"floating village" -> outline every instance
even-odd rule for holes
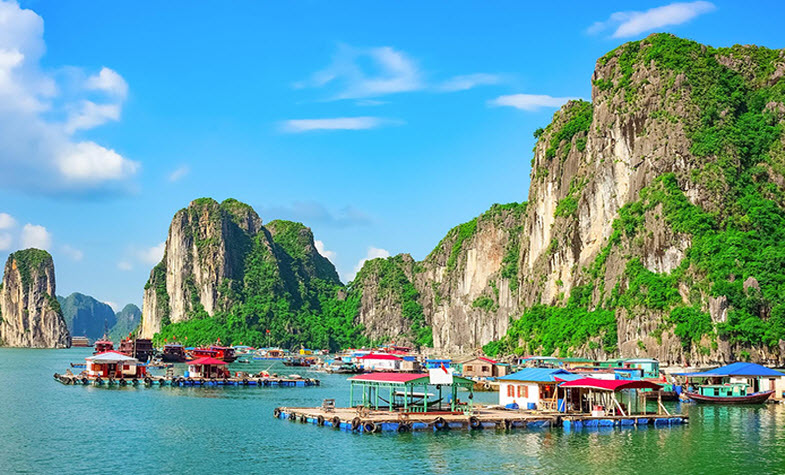
[[[419,355],[410,347],[391,345],[370,349],[352,349],[336,354],[302,348],[297,350],[214,345],[190,348],[178,343],[167,343],[155,349],[151,340],[128,337],[117,346],[106,338],[94,342],[94,352],[82,362],[73,362],[64,374],[54,373],[54,379],[66,385],[163,387],[301,387],[318,386],[321,381],[295,373],[296,369],[346,375],[349,384],[348,407],[338,407],[335,397],[314,402],[312,407],[276,407],[274,418],[359,433],[535,428],[562,427],[566,430],[607,427],[670,426],[688,423],[688,416],[670,410],[662,402],[677,401],[688,403],[726,405],[779,403],[785,402],[785,373],[756,364],[739,362],[716,368],[662,368],[656,359],[617,359],[598,361],[582,358],[560,358],[549,356],[523,356],[502,362],[481,355],[456,359]],[[293,373],[281,374],[265,370],[254,373],[232,369],[256,361],[282,364]],[[498,392],[497,404],[474,404],[475,392]]]

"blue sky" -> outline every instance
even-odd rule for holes
[[[0,1],[0,236],[0,258],[29,245],[48,248],[55,257],[59,294],[79,291],[116,305],[141,302],[143,286],[162,249],[172,214],[196,197],[236,198],[252,205],[266,222],[280,217],[308,224],[345,281],[363,258],[407,252],[422,260],[451,227],[481,213],[495,202],[526,201],[534,129],[546,125],[557,107],[569,98],[590,98],[590,79],[596,59],[622,43],[662,30],[716,46],[753,43],[775,48],[785,47],[781,24],[785,8],[778,2],[405,2],[171,2]]]

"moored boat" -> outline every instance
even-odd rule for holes
[[[218,359],[228,363],[234,362],[237,358],[234,348],[215,345],[212,345],[206,348],[202,347],[191,349],[191,356],[195,359],[208,357]]]
[[[734,383],[736,384],[714,385],[708,385],[700,386],[697,392],[685,392],[685,396],[694,401],[699,403],[720,404],[759,404],[764,403],[774,394],[774,390],[765,391],[752,393],[748,393],[749,385],[742,383]]]
[[[186,361],[186,356],[185,349],[183,345],[174,343],[164,344],[163,350],[160,357],[162,361],[172,363],[180,363]]]

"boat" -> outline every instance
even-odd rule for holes
[[[173,344],[165,344],[162,352],[160,356],[161,360],[165,362],[174,363],[181,363],[186,361],[186,354],[183,345],[179,344],[171,343]]]
[[[148,339],[137,338],[133,339],[129,335],[129,338],[122,339],[118,349],[119,352],[135,358],[142,362],[146,362],[153,356],[155,351],[152,344],[152,340]]]
[[[94,350],[93,354],[95,355],[109,351],[113,351],[114,349],[113,342],[105,336],[103,338],[95,342],[94,346]]]
[[[328,373],[339,374],[357,374],[362,373],[362,369],[358,366],[353,363],[339,361],[335,361],[326,367],[325,371]]]
[[[212,345],[207,348],[202,347],[191,349],[191,357],[194,359],[208,357],[218,359],[228,363],[234,362],[237,358],[234,348],[215,345]]]
[[[765,403],[775,391],[773,390],[750,393],[748,394],[749,385],[742,383],[730,383],[732,384],[714,385],[705,385],[698,387],[698,392],[692,392],[688,391],[684,393],[686,397],[698,403],[721,404],[758,404]]]
[[[282,363],[286,366],[299,367],[309,367],[317,362],[316,358],[310,357],[292,357],[287,359]]]

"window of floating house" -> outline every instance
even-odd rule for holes
[[[511,398],[515,398],[515,386],[511,384],[510,383],[507,387],[507,396]]]
[[[516,388],[518,388],[518,398],[528,398],[528,387],[525,385],[520,385]]]
[[[488,371],[488,367],[486,366],[482,366],[482,372],[486,372]]]
[[[472,371],[472,367],[471,365],[467,365],[466,367],[465,365],[465,371],[468,372]]]

